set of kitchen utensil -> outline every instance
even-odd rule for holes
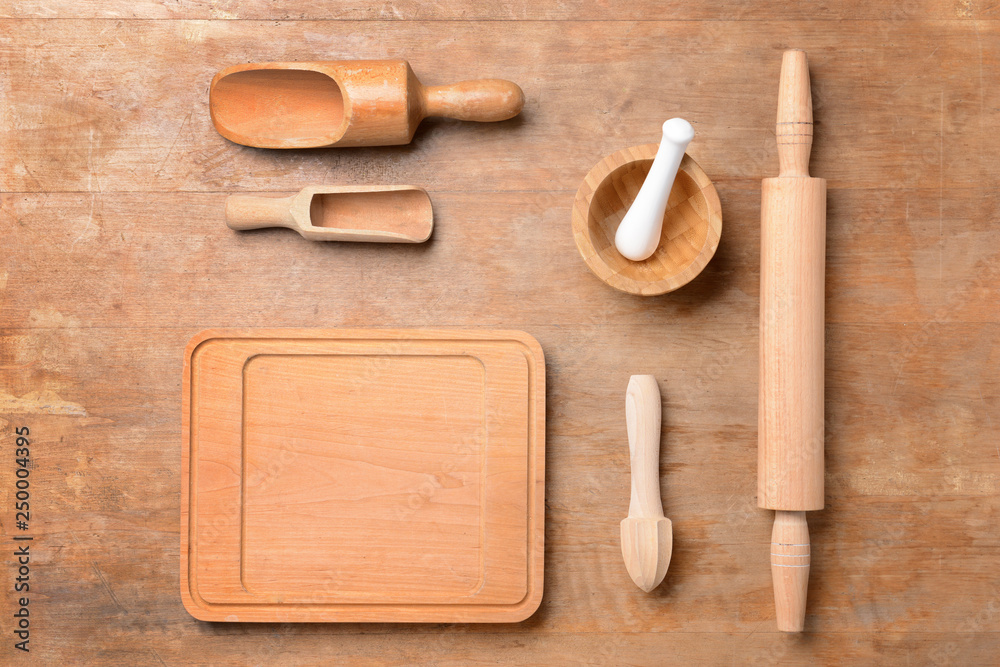
[[[214,330],[197,335],[187,347],[183,379],[182,598],[187,609],[199,619],[216,621],[515,622],[532,615],[542,600],[544,551],[545,372],[542,349],[530,335],[517,331],[337,330]],[[764,183],[762,203],[758,505],[776,511],[770,556],[779,630],[802,631],[810,560],[805,512],[823,508],[823,378],[825,181],[807,175],[813,128],[807,61],[803,51],[787,51],[782,62],[776,132],[781,173]],[[243,145],[275,149],[407,144],[427,115],[496,122],[518,115],[525,99],[519,86],[494,79],[424,87],[404,60],[248,64],[224,69],[210,85],[212,123],[225,138]],[[592,167],[579,188],[572,210],[572,231],[583,261],[606,284],[632,294],[657,295],[677,289],[698,276],[718,248],[722,225],[720,200],[710,179],[685,151],[695,134],[689,122],[676,117],[663,123],[661,143],[621,149]],[[410,185],[313,186],[287,198],[233,195],[226,201],[226,224],[237,230],[282,226],[316,241],[424,242],[434,229],[431,200],[424,190]],[[659,488],[661,393],[653,375],[633,375],[626,391],[626,428],[630,452],[631,501],[619,531],[626,570],[636,585],[648,593],[665,578],[672,550],[671,521],[664,517]]]

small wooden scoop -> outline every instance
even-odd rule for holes
[[[661,427],[661,409],[660,394],[655,377],[648,375],[637,375],[630,378],[626,396],[626,417],[630,451],[631,483],[631,498],[628,517],[620,523],[622,552],[627,570],[635,584],[648,593],[661,583],[667,571],[672,552],[672,523],[663,514],[659,486],[659,450]]]
[[[522,89],[510,81],[491,79],[463,82],[445,86],[422,86],[405,60],[359,61],[333,62],[278,62],[236,65],[219,72],[213,79],[210,89],[210,113],[216,129],[226,138],[236,143],[254,147],[294,149],[333,146],[372,146],[408,144],[421,120],[429,116],[440,116],[472,121],[499,121],[511,118],[520,113],[524,100]]]
[[[229,227],[236,230],[247,230],[271,227],[286,227],[295,230],[307,239],[322,241],[344,241],[418,243],[428,240],[433,228],[433,213],[430,198],[423,189],[412,186],[344,186],[336,187],[308,186],[295,195],[282,198],[243,195],[231,195],[226,201],[226,222]]]

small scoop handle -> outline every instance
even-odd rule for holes
[[[298,228],[291,209],[295,195],[278,198],[236,194],[228,197],[226,203],[226,223],[233,230],[249,230],[274,227]]]
[[[466,121],[492,122],[506,120],[515,116],[521,111],[524,103],[524,94],[520,87],[510,81],[498,79],[480,79],[461,82],[449,85],[423,87],[422,93],[425,116],[446,117]]]

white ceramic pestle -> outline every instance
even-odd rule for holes
[[[694,137],[694,130],[690,123],[680,117],[665,121],[662,127],[662,139],[651,167],[635,199],[618,228],[615,237],[615,247],[625,257],[634,261],[644,261],[653,254],[659,244],[663,219],[669,195],[679,167],[687,147]]]

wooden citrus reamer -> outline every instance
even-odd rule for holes
[[[672,555],[672,522],[663,514],[659,481],[659,456],[661,433],[661,397],[655,376],[650,375],[633,375],[628,384],[626,396],[626,420],[630,454],[631,492],[628,517],[620,522],[621,549],[628,573],[636,585],[647,593],[660,584],[664,578]]]
[[[812,104],[807,58],[802,50],[784,52],[780,78],[776,132],[780,169],[778,178],[763,179],[762,190],[759,433],[758,458],[758,506],[776,510],[771,545],[771,561],[778,630],[795,632],[803,630],[810,563],[810,543],[805,512],[824,508],[824,308],[826,180],[809,176],[808,170],[813,134]]]

